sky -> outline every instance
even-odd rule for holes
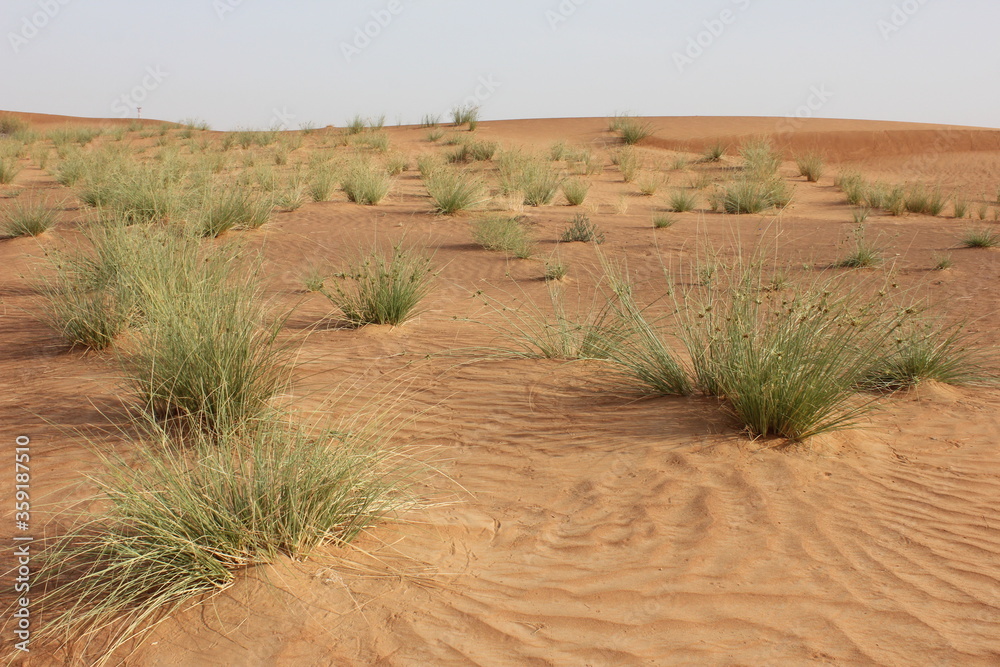
[[[624,112],[648,116],[777,116],[875,119],[1000,127],[1000,38],[1000,3],[995,0],[581,0],[169,0],[5,0],[0,8],[0,109],[94,117],[137,117],[167,120],[199,119],[220,130],[342,125],[355,115],[386,118],[387,124],[417,123],[427,114],[445,117],[455,106],[478,105],[482,119],[607,116]]]

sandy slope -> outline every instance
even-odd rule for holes
[[[776,665],[780,664],[995,665],[1000,661],[1000,390],[927,386],[889,401],[860,428],[780,449],[744,438],[717,405],[699,398],[638,400],[607,391],[587,365],[533,360],[479,360],[431,353],[491,344],[490,330],[462,318],[497,320],[472,295],[477,289],[505,302],[546,299],[541,260],[509,262],[472,246],[465,218],[433,218],[417,174],[403,174],[389,203],[370,209],[337,200],[279,214],[253,240],[265,246],[276,295],[300,305],[288,327],[298,332],[323,321],[331,309],[321,297],[301,294],[298,279],[306,263],[323,258],[336,262],[359,242],[398,237],[435,249],[442,274],[422,316],[400,328],[349,331],[320,326],[303,341],[296,403],[311,409],[338,383],[357,380],[362,395],[405,386],[398,409],[419,416],[400,436],[415,457],[437,466],[420,488],[435,504],[367,534],[351,549],[325,551],[309,561],[261,568],[224,594],[165,623],[125,660],[135,665]],[[113,372],[106,356],[66,352],[53,334],[29,317],[30,293],[22,274],[59,234],[0,242],[1,336],[0,415],[7,438],[30,432],[39,458],[37,489],[57,508],[87,491],[81,476],[96,464],[81,438],[65,430],[105,422],[117,414]],[[641,198],[610,167],[597,180],[588,211],[608,234],[607,253],[624,256],[651,298],[661,267],[693,262],[706,245],[730,259],[735,235],[747,244],[779,234],[781,254],[794,274],[835,261],[851,226],[850,210],[828,176],[808,185],[787,164],[783,173],[798,184],[794,204],[780,219],[690,212],[669,230],[653,231],[649,215],[664,206],[663,197]],[[662,119],[646,153],[665,161],[678,150],[773,131],[790,151],[810,146],[893,181],[919,180],[994,195],[1000,183],[1000,131],[857,121],[808,121],[789,134],[778,119]],[[872,216],[868,225],[894,256],[904,286],[918,285],[949,314],[968,316],[988,343],[1000,344],[1000,252],[955,249],[957,236],[969,223],[944,218]],[[485,122],[479,132],[498,141],[545,147],[556,140],[596,146],[608,142],[603,119]],[[592,247],[577,243],[558,250],[573,267],[566,293],[586,304],[599,269]],[[543,242],[538,257],[546,258],[574,209],[554,206],[526,210]],[[416,128],[390,128],[394,145],[413,154],[431,150]],[[26,169],[18,183],[58,198],[69,195],[38,170]],[[936,255],[951,252],[955,268],[930,273]],[[69,230],[81,213],[68,203],[64,225]],[[613,211],[622,194],[630,204],[627,214]]]

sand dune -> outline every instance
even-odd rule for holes
[[[351,380],[371,392],[405,386],[398,409],[419,416],[401,432],[401,443],[435,466],[418,489],[433,502],[398,523],[378,526],[349,548],[323,550],[312,559],[258,568],[226,592],[171,619],[118,657],[134,665],[914,665],[1000,665],[1000,389],[926,385],[886,401],[861,427],[782,447],[744,437],[719,405],[701,398],[639,399],[607,390],[587,363],[507,359],[477,360],[434,353],[496,344],[495,335],[473,321],[494,317],[473,297],[477,289],[496,299],[547,299],[541,261],[511,261],[472,245],[466,218],[432,217],[418,174],[408,170],[385,205],[366,209],[338,199],[279,214],[249,241],[265,248],[274,294],[298,307],[288,327],[307,329],[331,313],[325,299],[300,292],[301,268],[316,258],[338,259],[376,234],[432,247],[442,273],[421,317],[397,329],[340,330],[321,326],[303,340],[295,392],[304,410],[319,405],[328,387]],[[53,508],[87,494],[81,473],[98,469],[95,456],[72,429],[105,422],[120,412],[109,356],[66,351],[53,333],[31,318],[30,263],[59,242],[55,234],[0,242],[1,420],[9,437],[29,431],[39,454],[38,490]],[[642,150],[654,160],[766,133],[789,153],[819,149],[833,161],[894,182],[942,183],[993,199],[1000,184],[1000,130],[857,121],[807,120],[790,132],[779,118],[660,118]],[[849,205],[831,183],[834,169],[817,184],[805,183],[787,163],[782,173],[797,185],[794,203],[779,217],[682,213],[673,228],[654,232],[649,219],[664,203],[639,196],[610,169],[596,179],[587,210],[608,234],[605,252],[625,256],[648,296],[664,263],[692,261],[705,243],[732,259],[736,236],[746,245],[778,236],[790,270],[833,263],[852,224]],[[990,345],[1000,344],[1000,252],[956,249],[956,237],[969,222],[924,216],[896,218],[874,214],[867,227],[881,234],[905,286],[919,286],[946,314],[965,316]],[[604,118],[484,122],[478,133],[503,143],[545,147],[557,140],[598,148],[609,141]],[[601,266],[591,246],[573,243],[559,250],[573,268],[566,293],[586,303]],[[524,210],[540,239],[556,239],[575,209],[555,206]],[[388,128],[394,147],[414,155],[432,150],[417,127]],[[27,169],[18,179],[51,198],[71,194],[37,169]],[[951,252],[955,268],[931,273],[935,255]],[[70,203],[63,224],[70,230],[83,214]],[[29,664],[58,664],[66,655],[34,657]],[[613,211],[623,194],[631,202],[626,213]]]

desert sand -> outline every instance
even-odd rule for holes
[[[322,549],[307,560],[257,568],[222,593],[175,616],[115,657],[129,665],[916,665],[998,665],[1000,657],[1000,389],[926,384],[888,398],[856,428],[793,443],[749,439],[716,402],[702,398],[638,398],[595,383],[592,362],[485,358],[464,351],[496,343],[478,292],[509,305],[548,300],[543,266],[575,209],[557,199],[553,206],[523,207],[540,243],[536,260],[514,260],[472,243],[468,215],[435,217],[413,162],[418,154],[442,151],[417,127],[389,127],[392,146],[412,159],[385,202],[375,207],[352,205],[339,191],[333,200],[275,214],[261,230],[240,233],[266,253],[270,289],[285,305],[297,307],[286,328],[302,338],[291,402],[304,411],[320,408],[333,388],[349,386],[359,400],[380,393],[394,396],[394,409],[412,418],[399,434],[399,446],[429,468],[415,489],[427,505],[366,532],[350,547]],[[704,200],[669,229],[654,230],[650,218],[665,206],[663,193],[645,198],[608,163],[582,208],[608,234],[602,252],[623,258],[650,296],[662,265],[691,261],[705,245],[732,259],[735,244],[775,243],[795,275],[837,261],[853,228],[851,208],[832,180],[839,169],[848,167],[890,182],[934,184],[989,204],[991,228],[1000,178],[1000,130],[864,121],[739,118],[651,118],[657,132],[638,147],[649,162],[666,164],[670,186],[685,186],[697,170],[720,176],[739,162],[732,149],[718,165],[696,163],[704,147],[767,134],[786,155],[781,174],[795,189],[792,204],[780,213],[735,216],[709,212]],[[89,212],[49,174],[26,161],[14,184],[0,187],[0,197],[21,188],[62,208],[56,229],[39,237],[0,240],[0,417],[6,442],[29,433],[35,457],[36,526],[57,526],[59,511],[94,491],[86,476],[100,469],[80,430],[101,429],[123,410],[111,354],[73,351],[33,315],[32,266],[49,249],[71,241]],[[925,291],[946,316],[965,317],[986,345],[1000,345],[1000,251],[959,248],[958,237],[973,221],[920,215],[894,217],[874,212],[866,223],[894,263],[901,282]],[[341,328],[328,300],[302,290],[302,272],[313,261],[336,263],[374,238],[400,240],[431,250],[441,271],[419,317],[399,327]],[[558,140],[603,154],[614,141],[604,118],[482,122],[478,137],[543,151]],[[571,270],[563,288],[571,299],[587,302],[600,275],[600,263],[590,243],[558,245]],[[805,150],[823,151],[829,168],[817,184],[799,177],[791,156]],[[32,653],[29,665],[62,664],[69,652]],[[946,271],[931,271],[937,255],[950,254],[955,265]],[[306,155],[327,131],[316,131],[295,154]],[[688,154],[688,171],[668,170],[672,159]],[[13,522],[5,500],[3,535]]]

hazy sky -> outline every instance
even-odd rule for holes
[[[0,109],[99,117],[135,116],[137,105],[147,119],[205,119],[215,128],[343,124],[352,114],[385,115],[389,124],[418,122],[425,113],[441,113],[471,100],[480,106],[483,119],[611,115],[626,111],[644,115],[800,115],[932,122],[1000,127],[1000,38],[1000,3],[995,0],[497,0],[283,0],[4,0],[0,12],[4,35],[0,51]]]

